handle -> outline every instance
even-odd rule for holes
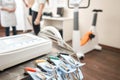
[[[93,12],[103,12],[103,10],[99,9],[94,9]]]
[[[99,9],[93,9],[92,13],[93,12],[95,12],[93,17],[93,21],[92,25],[95,26],[96,26],[97,20],[98,12],[103,12],[103,10]]]

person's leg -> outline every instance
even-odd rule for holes
[[[8,36],[10,35],[10,27],[5,27],[5,35]]]
[[[29,15],[32,16],[32,10],[33,9],[29,8]]]
[[[27,18],[30,24],[32,25],[32,11],[30,7],[29,10],[29,16]]]
[[[17,26],[12,26],[13,34],[14,35],[16,35],[17,34],[16,27]]]
[[[40,24],[36,25],[35,26],[34,22],[37,16],[38,12],[32,11],[32,22],[33,28],[35,35],[39,35],[38,34],[40,31]]]
[[[35,35],[39,35],[38,34],[40,31],[40,25],[35,25],[34,28]]]

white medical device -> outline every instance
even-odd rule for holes
[[[41,30],[41,34],[42,33],[46,36],[55,40],[56,40],[59,46],[72,52],[76,54],[76,53],[71,46],[66,43],[59,32],[55,27],[51,26],[47,26]]]
[[[75,54],[75,55],[77,58],[78,62],[82,63],[79,61],[79,59],[76,54],[76,50],[75,52],[72,47],[65,42],[62,38],[59,32],[55,27],[51,26],[46,26],[48,27],[43,28],[41,32],[42,33],[43,33],[50,38],[52,38],[58,42],[58,45],[65,49],[66,49],[70,51],[74,54]],[[79,77],[80,75],[79,80],[81,80],[83,79],[83,75],[80,69],[78,72],[80,71],[79,75]],[[65,58],[68,59],[68,58],[69,57]],[[82,64],[85,65],[85,63]],[[72,78],[70,79],[72,80]],[[58,63],[58,62],[57,61],[57,63]],[[59,64],[59,66],[60,66],[60,65]],[[79,65],[79,67],[80,67],[80,66]]]
[[[4,70],[5,69],[18,64],[34,58],[48,53],[51,51],[52,47],[52,41],[50,39],[36,36],[28,33],[26,34],[22,34],[13,36],[5,37],[0,38],[0,71]]]
[[[95,25],[96,26],[97,13],[98,12],[103,12],[100,10],[93,11],[96,12],[95,16],[94,17],[93,24],[95,24],[91,26],[90,31],[94,33],[95,34],[95,38],[94,38],[90,40],[83,46],[80,45],[80,39],[81,39],[79,27],[79,4],[84,0],[69,0],[69,4],[73,6],[74,8],[74,28],[73,32],[72,45],[75,52],[76,50],[78,57],[84,57],[84,54],[94,49],[101,50],[102,49],[100,45],[99,47],[98,41],[98,37],[96,29]]]
[[[84,0],[69,0],[69,4],[74,6],[79,7],[79,4]]]

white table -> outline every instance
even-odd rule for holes
[[[72,39],[73,23],[73,18],[65,17],[57,17],[59,18],[53,17],[47,17],[43,16],[44,23],[44,27],[47,26],[51,26],[55,27],[59,30],[63,30],[63,39],[66,41],[68,41]]]

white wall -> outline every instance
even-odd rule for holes
[[[99,36],[99,43],[102,44],[118,48],[120,48],[120,0],[91,0],[91,4],[89,8],[87,9],[83,9],[85,10],[81,9],[79,10],[80,12],[79,16],[80,30],[82,35],[86,32],[87,32],[89,28],[92,23],[92,19],[93,15],[92,10],[95,9],[103,9],[103,13],[99,13],[98,18],[97,29]],[[72,16],[74,14],[71,14],[71,9],[70,11],[68,8],[66,12],[67,14],[70,13],[68,16]]]

